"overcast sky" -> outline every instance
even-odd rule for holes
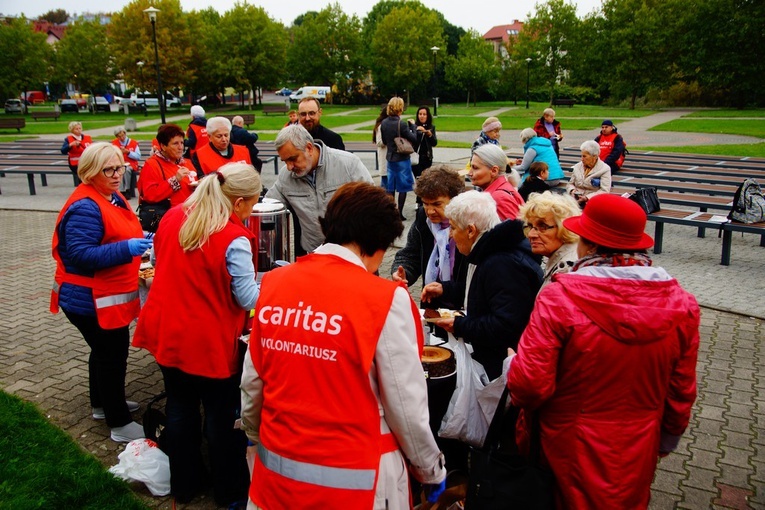
[[[496,25],[508,24],[517,19],[523,21],[534,8],[536,0],[481,1],[474,4],[469,0],[420,0],[426,5],[441,12],[449,22],[466,30],[472,28],[483,34]],[[119,12],[130,0],[78,0],[74,2],[66,2],[59,0],[0,0],[0,13],[7,15],[25,14],[29,18],[34,18],[52,9],[65,8],[69,13],[102,12],[106,8]],[[318,11],[335,1],[325,0],[262,0],[248,2],[254,5],[262,6],[271,17],[288,25],[299,15],[310,10]],[[237,0],[180,0],[184,11],[207,8],[212,5],[221,13],[230,9]],[[361,20],[379,0],[337,0],[347,14],[356,14]],[[601,0],[569,0],[576,4],[579,17],[584,16],[601,5]]]

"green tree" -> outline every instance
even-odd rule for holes
[[[155,24],[161,76],[164,89],[185,87],[195,79],[199,62],[195,62],[191,34],[179,0],[140,0],[134,0],[114,15],[108,29],[110,51],[116,67],[128,83],[136,83],[140,82],[140,72],[136,61],[144,61],[143,76],[149,90],[157,90],[155,53],[152,38],[152,27],[148,17],[144,10],[152,6],[160,10]]]
[[[69,15],[66,10],[58,8],[60,9],[51,10],[40,16],[39,19],[47,21],[53,24],[61,24],[65,23],[69,19]]]
[[[87,21],[80,19],[68,27],[65,37],[56,44],[56,53],[54,79],[60,83],[72,83],[79,91],[92,93],[103,93],[109,86],[116,76],[116,72],[107,43],[107,29],[97,21]]]
[[[10,20],[10,23],[0,23],[0,79],[0,97],[18,97],[19,93],[26,90],[34,90],[42,87],[43,83],[49,79],[50,70],[49,63],[52,56],[52,50],[46,42],[46,35],[42,33],[35,33],[24,16]]]
[[[361,76],[362,59],[361,24],[356,16],[347,16],[338,3],[328,6],[314,16],[305,17],[301,25],[293,29],[294,39],[287,52],[287,64],[295,80],[299,83],[321,85],[337,85],[341,91]]]
[[[395,8],[378,23],[371,44],[373,58],[372,67],[375,83],[384,95],[407,93],[407,104],[412,90],[424,90],[424,86],[431,78],[433,71],[431,46],[445,47],[442,24],[435,12],[425,8],[417,2],[407,2]]]
[[[225,55],[220,55],[226,66],[226,83],[239,91],[256,90],[260,88],[274,88],[285,74],[286,50],[288,40],[287,31],[282,24],[271,19],[263,8],[243,3],[237,3],[231,10],[227,11],[221,19],[219,27],[224,42],[221,48],[225,48]]]
[[[524,26],[519,36],[517,60],[532,58],[532,65],[537,71],[535,76],[544,83],[548,91],[550,102],[554,97],[556,84],[565,81],[570,58],[570,54],[579,26],[575,5],[564,0],[547,0],[544,4],[536,4],[536,11]]]
[[[489,84],[497,78],[501,69],[498,64],[492,45],[488,42],[475,30],[470,30],[460,40],[456,58],[451,56],[446,69],[446,79],[452,86],[461,88],[467,92],[466,102],[469,103],[471,92],[474,105],[476,104],[478,94],[487,91]]]
[[[192,59],[195,63],[196,67],[193,77],[187,82],[185,92],[190,95],[191,100],[200,95],[213,96],[220,92],[224,92],[227,81],[229,71],[226,59],[218,58],[219,48],[225,47],[225,34],[220,30],[221,16],[212,6],[201,11],[192,11],[185,16],[190,36],[195,43],[191,47]]]

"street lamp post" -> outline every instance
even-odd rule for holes
[[[527,63],[527,71],[526,102],[526,109],[529,109],[529,86],[530,68],[530,64],[532,60],[530,57],[525,59]]]
[[[139,73],[141,85],[141,96],[144,113],[145,116],[148,116],[148,112],[146,106],[145,101],[144,84],[142,70],[145,63],[140,60],[135,63],[139,69]]]
[[[153,40],[155,55],[155,62],[157,75],[158,89],[158,100],[162,124],[166,124],[165,115],[165,103],[162,83],[161,78],[158,49],[156,37],[156,23],[157,13],[161,11],[152,6],[144,10],[143,12],[147,13],[151,22]]]
[[[430,48],[433,53],[433,62],[434,84],[434,109],[433,116],[437,117],[438,98],[437,83],[437,70],[436,63],[437,53],[441,48],[434,46]]]

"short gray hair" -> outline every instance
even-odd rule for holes
[[[126,132],[125,126],[118,126],[114,128],[113,133],[115,137],[119,135],[119,134],[123,132],[127,133]]]
[[[225,117],[218,116],[211,118],[207,121],[206,127],[208,135],[211,135],[219,131],[224,130],[230,133],[232,126],[231,121]]]
[[[597,141],[591,140],[587,140],[581,144],[580,149],[583,152],[585,152],[593,156],[599,156],[600,152],[600,146]]]
[[[285,127],[281,130],[274,141],[274,145],[277,151],[287,143],[290,142],[298,151],[305,151],[308,144],[315,145],[314,140],[310,133],[300,124],[296,124]]]
[[[533,138],[537,136],[536,131],[532,128],[526,128],[521,131],[520,135],[520,139],[523,144],[524,144]]]
[[[478,147],[473,153],[473,157],[477,156],[483,162],[490,167],[494,167],[495,166],[499,168],[499,173],[504,173],[507,165],[507,157],[503,150],[497,145],[487,143]]]
[[[462,230],[473,224],[481,234],[490,230],[501,222],[496,209],[496,203],[490,193],[480,192],[474,190],[470,190],[453,197],[445,209],[445,215]]]

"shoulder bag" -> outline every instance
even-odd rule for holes
[[[531,414],[531,444],[529,456],[515,455],[504,456],[498,453],[502,419],[505,415],[504,411],[509,391],[505,388],[489,428],[483,448],[471,448],[469,455],[469,482],[465,510],[554,510],[554,476],[550,469],[539,464],[541,445],[539,425],[536,413]]]
[[[660,202],[658,196],[656,187],[645,187],[638,189],[628,197],[629,199],[635,202],[643,209],[647,215],[660,210]]]
[[[415,152],[413,147],[411,143],[405,138],[401,137],[401,130],[400,128],[401,124],[401,120],[398,123],[398,136],[394,138],[394,143],[396,147],[396,152],[403,155],[410,155]]]
[[[142,202],[139,204],[138,211],[139,220],[144,231],[151,232],[156,232],[159,223],[163,216],[172,206],[169,198],[156,203],[152,203]],[[164,181],[165,178],[164,168],[160,162],[160,170]]]

